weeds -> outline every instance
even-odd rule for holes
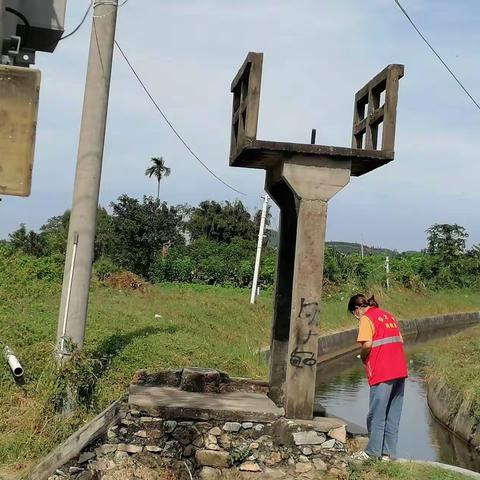
[[[57,369],[54,386],[52,390],[51,402],[57,412],[69,411],[77,409],[83,409],[87,411],[95,407],[96,403],[96,398],[95,393],[98,380],[108,366],[110,359],[106,356],[100,359],[91,357],[86,350],[79,350],[77,346],[72,341],[67,339],[64,348],[70,354]]]
[[[231,450],[230,455],[230,460],[233,465],[237,465],[241,463],[247,459],[251,454],[251,451],[249,447],[246,447],[242,448],[235,448]]]

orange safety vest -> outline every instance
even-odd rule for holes
[[[368,357],[365,366],[369,385],[372,386],[384,382],[408,377],[408,371],[405,353],[404,354],[403,343],[398,324],[392,314],[378,308],[372,307],[367,310],[365,314],[371,321],[374,327],[374,332],[371,352]]]

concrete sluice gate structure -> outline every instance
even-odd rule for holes
[[[394,156],[396,117],[399,81],[404,75],[404,65],[389,65],[356,93],[354,103],[354,112],[351,148],[319,145],[265,141],[256,139],[259,112],[263,54],[250,52],[232,83],[233,103],[230,166],[262,169],[266,169],[265,188],[280,209],[280,237],[270,357],[270,398],[278,405],[284,407],[288,418],[311,419],[313,415],[316,378],[326,225],[328,201],[349,183],[351,176],[361,176],[392,161]]]

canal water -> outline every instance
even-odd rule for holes
[[[443,334],[443,339],[425,338],[410,339],[406,348],[410,374],[406,383],[404,405],[400,429],[397,455],[401,458],[438,461],[480,472],[480,453],[446,429],[434,419],[429,410],[426,399],[426,388],[421,372],[421,360],[435,342],[443,342],[446,336],[457,332],[451,331]],[[369,387],[366,381],[362,363],[354,354],[321,366],[318,371],[316,401],[325,407],[328,416],[337,416],[364,428],[368,409]]]

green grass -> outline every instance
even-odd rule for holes
[[[54,415],[51,401],[55,386],[55,373],[52,355],[56,332],[60,286],[41,280],[24,281],[19,283],[0,281],[0,339],[14,350],[21,360],[26,372],[25,386],[15,386],[5,365],[0,370],[0,466],[21,470],[50,450],[95,413],[124,393],[135,371],[144,368],[151,370],[182,366],[202,366],[219,368],[235,376],[266,378],[268,370],[257,355],[258,349],[269,344],[272,310],[272,294],[265,291],[256,305],[249,305],[249,290],[190,285],[168,284],[150,287],[146,292],[122,292],[97,284],[92,289],[86,339],[86,350],[90,356],[98,358],[108,355],[112,360],[96,381],[95,408],[64,419]],[[399,318],[411,318],[447,312],[480,310],[480,292],[464,291],[432,293],[420,295],[407,291],[392,291],[388,295],[380,291],[377,295],[382,304],[396,313]],[[345,312],[349,293],[327,297],[321,312],[322,333],[355,326],[356,319]]]
[[[432,480],[465,480],[471,477],[430,466],[412,463],[382,462],[373,462],[368,464],[362,464],[352,468],[349,478],[349,480]]]
[[[451,413],[457,413],[459,409],[473,416],[480,422],[480,327],[476,327],[466,332],[462,332],[449,339],[449,341],[434,345],[425,358],[427,376],[448,385],[453,392],[457,393],[455,403],[449,406]]]

